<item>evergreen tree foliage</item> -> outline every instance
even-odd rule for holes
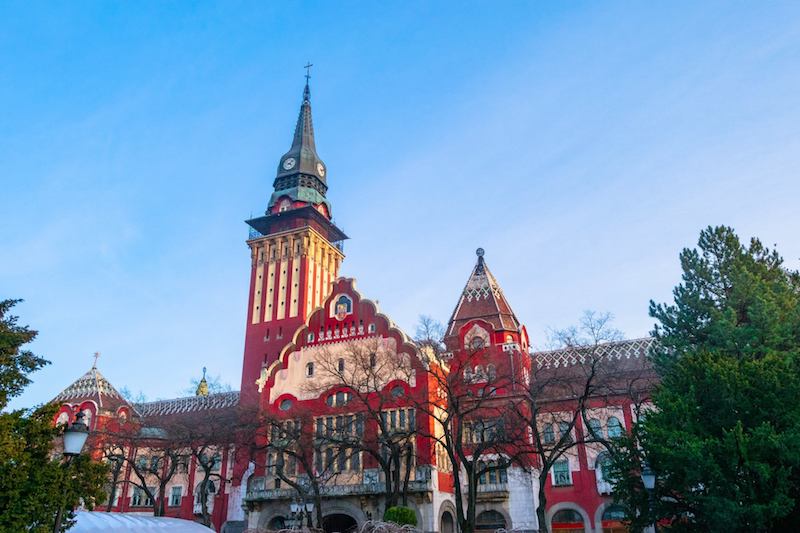
[[[87,455],[76,456],[68,465],[59,461],[53,448],[61,430],[52,424],[58,406],[49,405],[29,410],[20,410],[0,413],[0,532],[41,532],[52,531],[58,509],[73,509],[83,502],[90,507],[104,498],[103,485],[106,473],[105,466],[92,462]],[[20,394],[30,381],[29,374],[47,364],[47,361],[21,348],[35,337],[36,332],[17,325],[17,317],[7,315],[17,300],[0,301],[0,408],[5,408],[9,399]],[[69,512],[64,523],[65,528],[72,524]]]
[[[650,314],[658,321],[653,334],[659,341],[654,360],[662,381],[653,398],[656,407],[632,433],[620,440],[614,460],[617,499],[628,506],[636,530],[656,519],[671,521],[673,531],[800,531],[800,273],[786,269],[779,254],[756,239],[744,246],[730,227],[710,227],[701,232],[697,249],[686,249],[681,253],[682,281],[674,290],[674,304],[650,304]],[[657,472],[657,484],[651,505],[638,478],[644,460]]]

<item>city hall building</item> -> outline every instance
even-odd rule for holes
[[[388,401],[382,408],[382,422],[396,432],[408,431],[410,455],[404,457],[406,505],[415,511],[420,531],[450,533],[457,531],[453,465],[434,438],[440,429],[416,407],[436,392],[421,362],[421,348],[357,289],[355,279],[338,277],[346,234],[332,222],[333,207],[327,198],[329,170],[318,154],[313,127],[309,87],[306,83],[290,149],[279,158],[272,192],[264,215],[247,221],[251,267],[240,391],[209,394],[202,381],[196,396],[136,404],[126,400],[95,366],[54,398],[61,406],[55,422],[65,423],[81,410],[94,430],[135,418],[144,428],[165,416],[178,417],[200,412],[214,414],[241,406],[255,406],[269,418],[304,419],[303,431],[319,434],[337,431],[366,438],[377,430],[351,410],[353,390],[325,381],[331,370],[347,373],[355,351],[367,353],[374,368],[377,360],[388,355],[402,363],[402,371],[374,372],[373,393],[387,392]],[[521,468],[512,464],[481,477],[477,492],[476,529],[538,531],[536,511],[540,483],[547,491],[547,519],[553,530],[598,532],[623,531],[621,510],[613,505],[609,485],[602,475],[602,452],[594,446],[578,444],[558,461],[546,479],[539,479],[535,468]],[[568,369],[582,363],[573,350],[531,353],[528,335],[479,249],[473,265],[464,264],[466,283],[461,294],[451,294],[454,310],[446,326],[445,345],[458,357],[459,350],[491,349],[496,358],[463,372],[472,382],[507,374],[516,387],[525,387],[539,369]],[[275,459],[267,456],[255,461],[240,462],[229,446],[217,449],[219,482],[210,489],[209,511],[217,531],[267,530],[289,527],[297,513],[298,491],[274,474]],[[335,469],[321,491],[324,530],[344,532],[383,516],[386,484],[375,457],[361,451],[344,455],[321,449],[312,470]],[[194,461],[174,476],[159,497],[166,499],[165,515],[195,520],[199,512],[198,466]],[[632,426],[635,416],[631,398],[614,397],[597,404],[592,430],[612,436]],[[115,512],[152,512],[151,502],[138,486],[130,468],[125,468],[110,508]],[[644,361],[651,340],[640,339],[609,344],[609,355],[620,360]],[[284,474],[298,478],[308,474],[297,464],[283,467]],[[588,431],[578,419],[573,432]],[[545,437],[559,429],[543,429]]]

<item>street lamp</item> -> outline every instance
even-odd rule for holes
[[[644,487],[648,493],[648,513],[652,513],[653,507],[653,499],[656,480],[656,474],[646,461],[642,466],[641,477]],[[654,523],[647,528],[654,532],[656,531],[656,525]]]
[[[654,471],[650,467],[646,462],[642,468],[641,476],[645,489],[649,491],[653,490],[655,487],[656,476]]]
[[[89,429],[87,425],[83,422],[84,415],[83,411],[79,411],[73,424],[65,429],[63,436],[64,444],[64,455],[69,459],[80,454],[88,437]]]
[[[77,414],[74,422],[64,430],[63,437],[63,454],[66,458],[64,463],[67,467],[73,458],[81,453],[89,434],[89,428],[83,421],[84,413],[80,410]],[[66,498],[66,486],[64,492],[64,496],[57,512],[53,532],[60,533],[63,518],[64,502]]]

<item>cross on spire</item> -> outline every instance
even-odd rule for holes
[[[310,74],[310,70],[312,66],[314,65],[309,62],[307,62],[307,63],[304,67],[307,71],[305,76],[306,80],[306,85],[308,85],[311,76]]]
[[[94,360],[92,368],[96,369],[97,367],[97,361],[100,355],[101,355],[100,352],[94,352],[93,356],[94,358]]]

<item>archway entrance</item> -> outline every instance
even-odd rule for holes
[[[269,521],[267,528],[274,531],[285,529],[286,525],[285,524],[285,518],[282,516],[276,516]]]
[[[454,520],[452,514],[448,511],[444,511],[441,516],[440,533],[455,533]]]
[[[323,529],[325,533],[351,533],[357,529],[357,523],[354,518],[346,514],[331,514],[323,518]]]

